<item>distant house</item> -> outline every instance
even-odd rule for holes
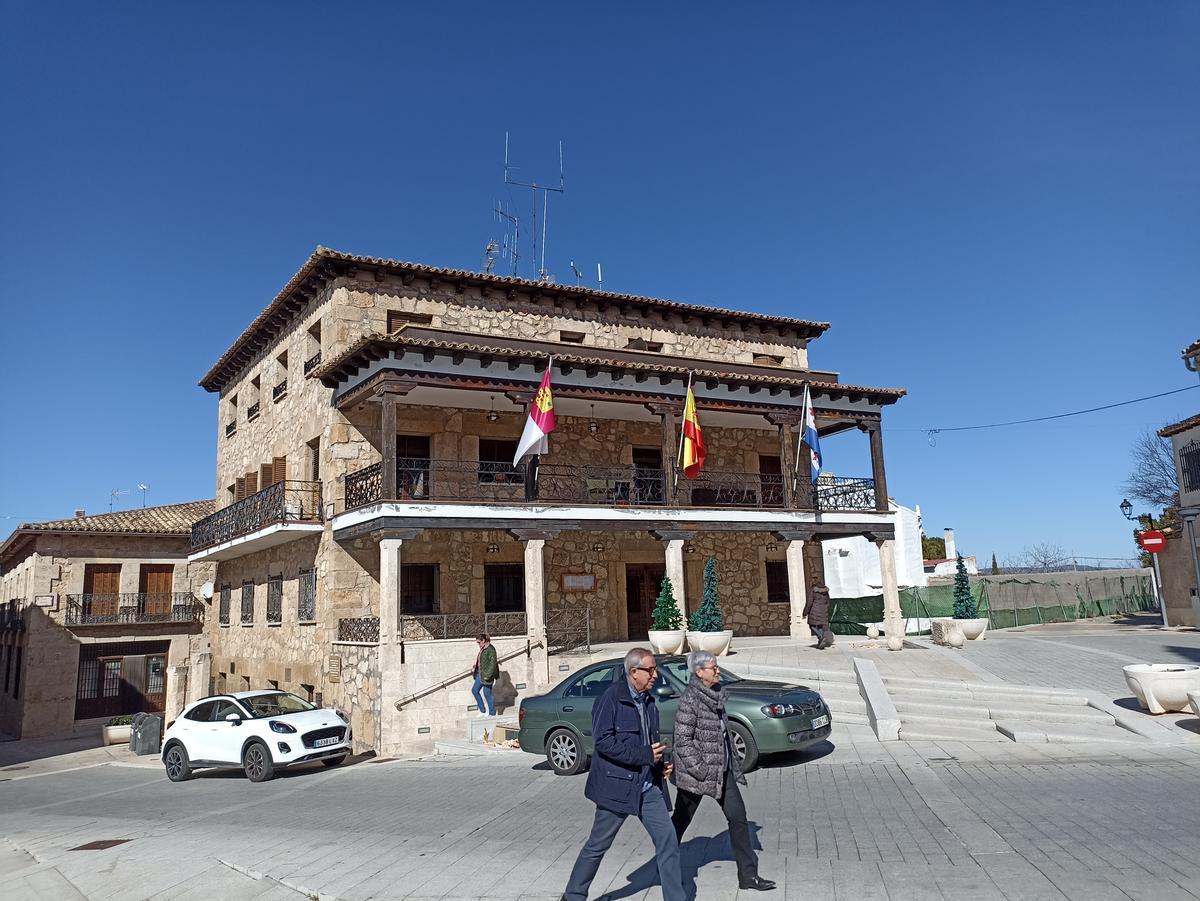
[[[856,536],[822,541],[825,579],[832,598],[850,598],[877,595],[882,592],[882,580],[878,545],[864,537]],[[921,519],[919,509],[908,508],[889,499],[889,508],[895,516],[896,529],[895,554],[898,588],[926,585],[926,579],[921,557]]]
[[[1159,556],[1167,618],[1169,625],[1200,625],[1200,541],[1197,520],[1200,516],[1200,414],[1159,429],[1158,435],[1171,440],[1180,491],[1178,516],[1183,528],[1168,531],[1166,547]],[[1184,361],[1190,370],[1200,371],[1200,340],[1184,350]]]

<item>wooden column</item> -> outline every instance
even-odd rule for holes
[[[785,508],[792,509],[797,507],[797,499],[794,491],[796,436],[792,430],[800,423],[800,415],[791,413],[771,413],[766,416],[767,420],[778,427],[784,502]]]
[[[663,463],[664,493],[664,503],[669,506],[674,504],[675,494],[675,480],[676,460],[678,452],[678,428],[674,421],[675,415],[683,413],[680,405],[667,403],[650,403],[645,405],[651,412],[660,417]]]
[[[875,499],[875,509],[879,512],[888,512],[889,508],[884,459],[881,423],[877,421],[861,421],[857,424],[859,429],[868,433],[870,441],[870,447],[873,475]]]
[[[396,453],[397,449],[397,404],[398,396],[392,392],[385,392],[382,397],[381,432],[382,469],[381,474],[381,500],[396,500],[398,496],[397,487]]]

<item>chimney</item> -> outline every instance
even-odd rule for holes
[[[957,554],[953,528],[946,527],[944,531],[945,552],[947,559],[953,560],[956,559]]]
[[[85,518],[85,509],[74,509],[74,518]]]

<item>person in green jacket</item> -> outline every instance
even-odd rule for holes
[[[499,674],[496,650],[492,647],[490,637],[481,632],[476,639],[479,649],[473,670],[474,680],[472,692],[478,707],[480,716],[496,716],[493,698],[492,687]]]

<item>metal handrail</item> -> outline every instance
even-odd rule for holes
[[[421,690],[396,701],[394,707],[398,710],[410,703],[444,688],[467,677],[473,677],[475,673],[474,667],[471,668],[435,683]],[[498,665],[523,654],[529,656],[535,647],[544,647],[544,643],[540,639],[527,641],[525,648],[516,650],[497,658]]]

